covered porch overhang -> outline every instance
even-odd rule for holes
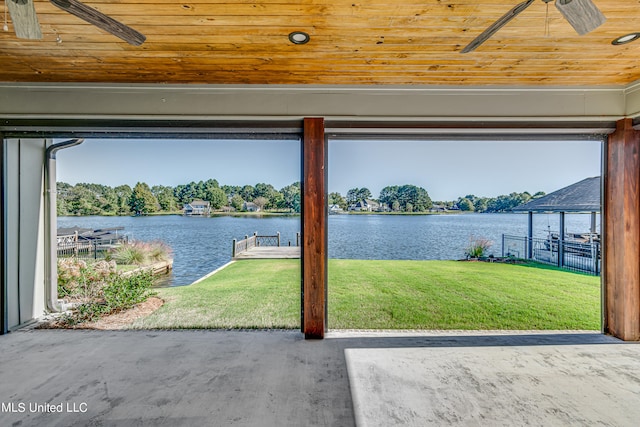
[[[592,88],[503,87],[499,88],[423,87],[221,86],[72,84],[4,84],[0,85],[0,130],[5,148],[28,140],[41,139],[43,151],[52,137],[117,136],[200,137],[235,134],[239,137],[286,134],[303,135],[303,175],[305,203],[303,223],[311,228],[303,230],[303,258],[305,285],[313,286],[314,292],[305,292],[305,300],[315,294],[317,299],[304,301],[314,307],[313,326],[301,326],[308,337],[322,337],[326,328],[324,316],[326,308],[326,227],[322,226],[326,212],[324,198],[326,191],[326,154],[328,138],[427,138],[510,139],[529,138],[552,139],[591,138],[605,141],[604,172],[605,194],[617,193],[609,204],[638,199],[633,186],[618,184],[633,178],[630,151],[638,141],[637,121],[640,114],[640,92],[636,83],[626,87]],[[633,296],[640,287],[640,276],[634,273],[634,262],[621,269],[618,257],[629,257],[634,252],[615,250],[626,241],[611,233],[612,227],[604,227],[604,240],[610,243],[603,284],[605,291],[617,285],[625,290],[625,298],[605,303],[604,331],[626,339],[640,339],[640,306]],[[633,203],[619,212],[630,216],[630,225],[640,228],[638,207]],[[42,291],[38,272],[30,294],[37,295]],[[22,183],[21,193],[43,193]],[[5,209],[12,204],[6,196],[21,197],[10,192],[4,197]],[[41,271],[43,261],[36,261],[35,270]],[[35,170],[32,185],[40,185]],[[41,310],[41,302],[35,301],[31,307]],[[4,277],[14,277],[10,267]],[[611,320],[625,318],[621,324]],[[5,246],[5,255],[12,249]]]

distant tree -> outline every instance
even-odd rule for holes
[[[271,198],[276,191],[277,193],[277,190],[272,186],[274,185],[263,183],[259,183],[255,185],[253,193],[255,198],[256,197],[260,197]]]
[[[211,187],[206,189],[204,200],[209,201],[212,209],[219,209],[227,204],[227,196],[225,192],[219,187]]]
[[[371,199],[373,198],[372,194],[368,188],[364,187],[360,189],[359,190],[357,194],[359,200],[367,199]]]
[[[220,188],[219,182],[215,179],[208,179],[204,184],[205,188],[209,187],[216,188]]]
[[[257,207],[259,210],[263,210],[266,205],[267,205],[269,201],[267,198],[261,196],[254,198],[253,202]]]
[[[121,185],[114,188],[114,192],[116,196],[116,205],[117,203],[116,214],[119,215],[127,215],[131,213],[131,210],[129,204],[129,200],[133,191],[129,185]]]
[[[508,195],[501,195],[494,199],[491,199],[488,203],[487,212],[504,212],[512,210],[515,207],[527,202],[531,199],[531,196],[528,192],[520,193],[513,192]]]
[[[211,208],[215,209],[219,209],[227,203],[226,193],[221,189],[217,180],[213,179],[208,180],[200,184],[201,189],[201,193],[198,195],[200,199],[210,202]]]
[[[352,188],[347,191],[346,196],[346,201],[348,205],[352,205],[358,201],[358,195],[359,189],[357,188]]]
[[[244,200],[243,199],[239,194],[236,194],[232,196],[230,204],[232,207],[238,211],[242,210],[244,204]]]
[[[474,211],[479,212],[484,212],[487,210],[488,204],[488,199],[484,197],[480,198],[477,198],[473,203]]]
[[[64,216],[69,214],[68,198],[73,186],[67,183],[61,182],[56,182],[56,212],[58,216]]]
[[[459,199],[457,204],[460,210],[463,211],[470,211],[468,212],[474,211],[475,208],[473,203],[472,202],[472,201],[467,198],[462,198],[460,199]]]
[[[254,187],[250,185],[246,185],[244,186],[243,186],[239,193],[243,200],[253,200],[255,197],[254,191]]]
[[[241,186],[223,185],[220,188],[224,191],[228,198],[230,198],[237,194],[239,194],[242,188]]]
[[[399,210],[400,204],[398,198],[398,194],[399,186],[388,186],[383,188],[380,193],[379,200],[380,202],[392,207],[392,210]],[[394,204],[399,209],[393,209]]]
[[[129,205],[133,214],[140,215],[151,213],[157,211],[158,203],[157,199],[152,193],[147,183],[138,182],[134,187],[129,200]]]
[[[543,191],[537,191],[532,197],[532,199],[536,199],[544,196],[547,194]]]
[[[333,192],[328,194],[328,201],[329,205],[337,205],[344,210],[346,210],[348,206],[346,201],[344,197],[338,192]]]
[[[408,205],[411,204],[411,211],[416,212],[424,212],[431,208],[433,204],[427,192],[424,188],[406,184],[408,185],[403,185],[398,188],[398,199],[401,208],[409,212]]]
[[[264,197],[268,201],[264,208],[268,209],[277,209],[283,207],[284,201],[284,196],[270,184],[263,183],[259,183],[255,185],[253,195],[254,193],[254,199],[258,197]]]
[[[355,188],[348,190],[346,197],[346,201],[348,205],[354,204],[360,200],[367,199],[372,199],[372,194],[368,188],[364,187],[365,188]]]
[[[83,186],[94,193],[95,196],[94,205],[96,207],[104,214],[108,215],[112,215],[116,213],[117,202],[117,198],[114,191],[111,187],[105,185],[99,184],[78,184]]]
[[[174,192],[173,188],[168,186],[156,185],[151,188],[151,192],[156,198],[161,210],[167,212],[172,212],[177,210],[176,201],[174,197]]]
[[[206,195],[206,186],[205,182],[201,180],[201,181],[197,182],[193,182],[189,184],[192,188],[192,192],[194,199],[203,200],[205,199]]]
[[[83,216],[88,215],[100,215],[104,213],[98,205],[96,196],[94,192],[82,185],[78,184],[69,191],[67,199],[67,208],[69,213],[73,215],[79,215]]]
[[[178,204],[181,206],[192,201],[195,197],[193,196],[191,187],[187,185],[182,184],[174,187],[174,197]]]
[[[301,189],[300,182],[296,182],[282,188],[280,192],[283,198],[283,207],[293,212],[299,213],[301,210]]]

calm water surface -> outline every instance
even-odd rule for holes
[[[464,257],[464,251],[472,236],[492,240],[494,244],[489,251],[497,256],[501,255],[501,234],[525,236],[527,232],[527,216],[523,214],[466,214],[462,215],[418,215],[414,216],[376,215],[329,215],[329,258],[377,259],[458,259]],[[232,241],[257,232],[261,235],[274,235],[280,231],[282,244],[295,243],[296,234],[300,229],[300,218],[296,216],[267,216],[263,217],[225,216],[208,218],[171,215],[167,216],[133,217],[58,217],[58,227],[79,227],[90,228],[125,227],[125,232],[131,239],[145,241],[160,240],[172,247],[174,259],[174,271],[163,284],[170,286],[187,285],[230,261]],[[558,231],[559,216],[555,214],[534,215],[534,235],[545,238],[548,230]],[[568,232],[585,232],[589,230],[590,215],[566,215],[566,227]]]

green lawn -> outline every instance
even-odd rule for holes
[[[329,263],[329,305],[328,326],[332,329],[533,329],[545,330],[580,329],[596,330],[600,328],[600,280],[596,277],[534,266],[473,262],[443,261],[368,261],[331,259]],[[135,323],[135,328],[300,328],[300,260],[246,260],[234,263],[203,282],[190,286],[158,290],[160,295],[167,303],[152,315]]]

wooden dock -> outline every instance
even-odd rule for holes
[[[244,251],[237,253],[235,257],[233,257],[234,260],[247,259],[289,259],[300,258],[300,247],[294,246],[256,246]]]
[[[300,237],[299,233],[296,234],[295,245],[292,246],[290,241],[288,246],[281,246],[280,232],[275,235],[266,236],[257,234],[257,232],[250,236],[245,236],[245,239],[238,241],[235,238],[232,243],[232,260],[247,259],[275,259],[300,258],[300,247],[299,245]]]

